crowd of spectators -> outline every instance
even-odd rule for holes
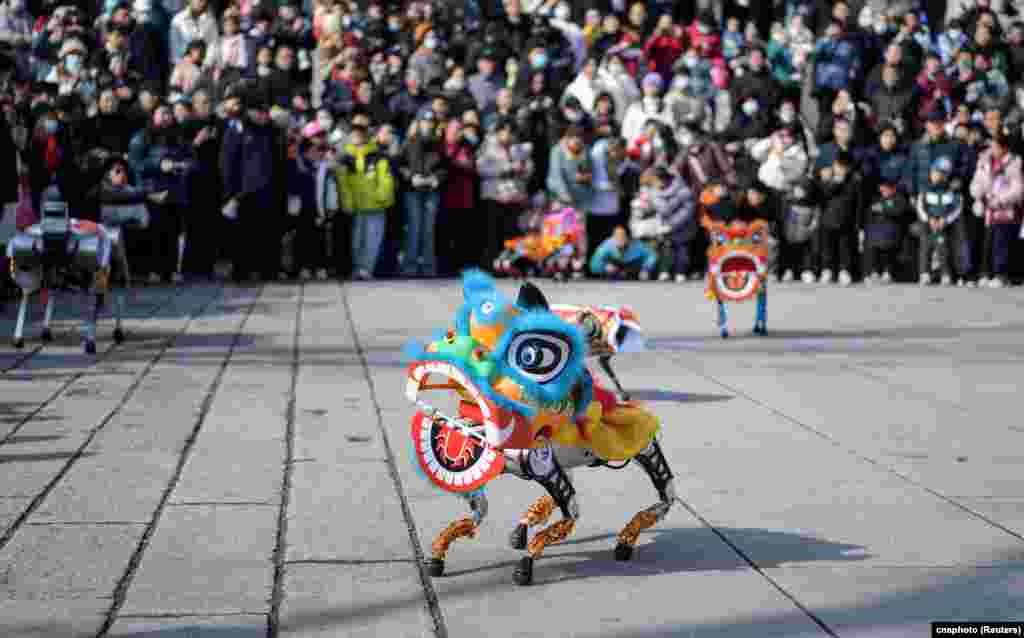
[[[777,278],[844,285],[899,281],[1003,287],[1017,273],[1024,184],[1024,28],[1008,5],[995,10],[984,0],[940,14],[913,0],[698,0],[691,2],[600,0],[133,0],[4,0],[0,5],[0,194],[10,206],[38,211],[43,192],[55,183],[76,217],[97,220],[118,204],[144,207],[149,226],[126,232],[127,250],[135,278],[155,283],[214,277],[218,262],[230,262],[233,279],[424,277],[450,276],[469,266],[491,269],[507,240],[521,234],[538,207],[573,207],[585,218],[586,236],[569,268],[573,275],[686,281],[703,277],[707,239],[697,217],[770,221]],[[702,191],[720,183],[728,195],[713,207],[700,207]]]

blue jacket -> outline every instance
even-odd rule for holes
[[[845,88],[860,77],[862,63],[857,43],[848,38],[838,38],[834,40],[826,39],[819,41],[814,50],[815,66],[815,83],[818,88],[826,88],[834,90]]]
[[[609,264],[614,264],[620,267],[636,265],[639,261],[643,271],[652,272],[656,268],[658,257],[654,251],[641,241],[635,240],[629,240],[624,250],[620,250],[611,236],[600,244],[591,258],[589,265],[592,273],[598,275],[605,275],[605,267]]]
[[[945,136],[933,142],[923,141],[914,144],[911,148],[904,180],[905,192],[914,195],[921,193],[929,188],[929,175],[933,162],[940,157],[946,156],[953,162],[953,170],[949,177],[951,181],[958,180],[963,184],[967,183],[969,176],[966,170],[967,157],[962,144]]]

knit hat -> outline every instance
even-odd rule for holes
[[[318,120],[313,120],[307,124],[302,130],[302,137],[309,139],[323,134],[326,132],[321,125]]]
[[[62,58],[74,52],[85,54],[87,50],[84,44],[80,39],[73,38],[65,41],[60,48],[58,57]]]
[[[952,162],[947,156],[941,156],[932,162],[930,169],[933,171],[939,172],[949,175],[952,171],[953,167]]]
[[[660,75],[655,72],[651,72],[644,77],[642,82],[643,86],[652,86],[660,90],[663,86],[663,81]]]

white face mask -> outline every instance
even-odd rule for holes
[[[451,79],[446,82],[444,86],[445,90],[450,91],[458,92],[464,90],[465,86],[465,82],[460,79]]]
[[[646,110],[651,111],[658,111],[660,108],[660,98],[654,97],[644,97],[643,100],[643,105]]]
[[[690,81],[689,77],[682,76],[677,78],[673,82],[673,87],[675,91],[681,92],[685,91],[690,85]]]
[[[615,63],[609,66],[610,72],[614,75],[621,75],[625,73],[625,67],[620,63]]]
[[[438,45],[438,40],[435,38],[429,37],[424,40],[424,46],[428,49],[432,50],[436,49]]]
[[[325,113],[322,113],[317,115],[317,120],[320,125],[323,129],[328,131],[332,129],[334,125],[333,119],[330,115]]]
[[[70,54],[64,58],[64,66],[67,71],[71,73],[77,73],[81,68],[82,60],[82,56],[75,54]]]
[[[569,6],[564,4],[561,4],[556,7],[554,15],[556,19],[563,21],[568,21],[571,16],[571,10]]]
[[[10,0],[9,5],[10,9],[14,12],[19,12],[24,9],[25,5],[25,0]]]
[[[794,122],[796,116],[794,111],[784,110],[780,112],[780,120],[786,123]]]
[[[758,112],[758,104],[753,101],[748,101],[742,104],[742,108],[743,112],[748,116],[752,116]]]

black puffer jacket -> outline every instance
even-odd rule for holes
[[[408,141],[405,148],[404,159],[399,169],[403,177],[411,182],[413,176],[430,177],[435,177],[437,186],[429,185],[414,188],[414,190],[427,191],[437,191],[444,185],[447,177],[447,162],[440,142],[434,138],[428,138],[417,136]]]

